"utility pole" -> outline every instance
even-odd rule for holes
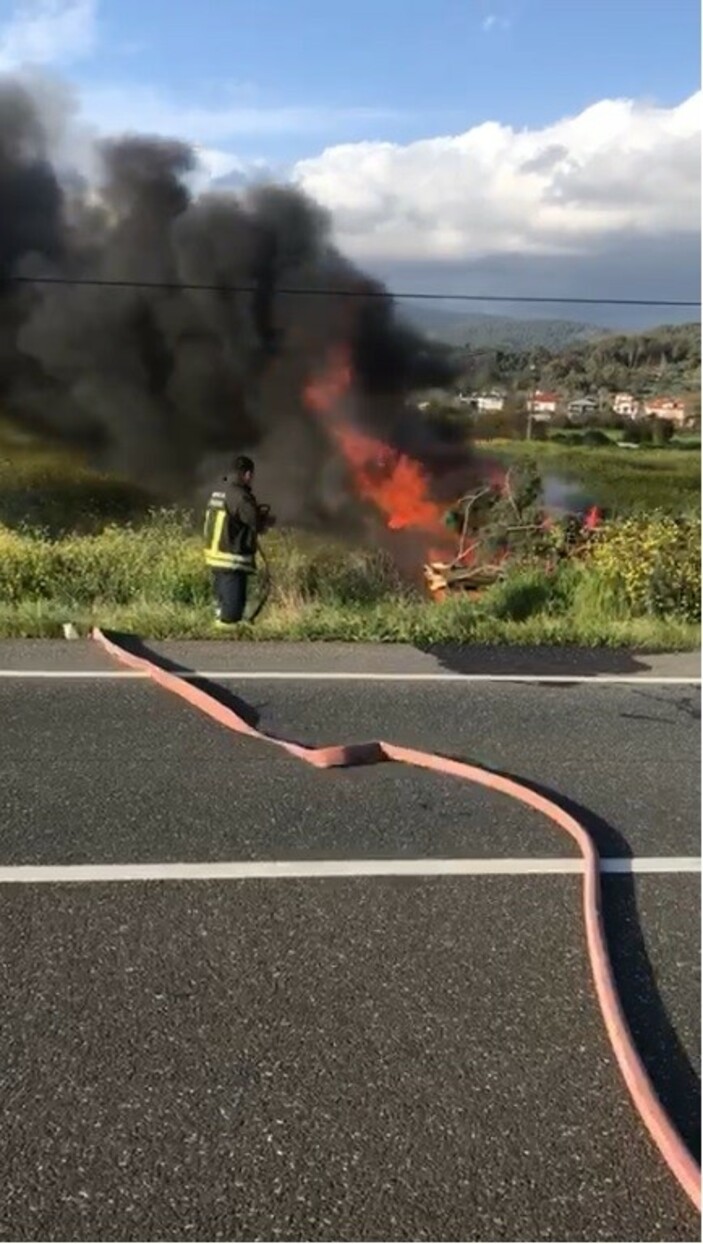
[[[537,392],[536,377],[537,368],[535,363],[531,363],[529,366],[532,380],[531,385],[531,396],[528,401],[526,439],[531,441],[532,435],[533,418]]]

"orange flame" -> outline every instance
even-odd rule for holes
[[[587,512],[583,521],[584,530],[593,531],[601,525],[602,519],[602,515],[600,509],[596,505],[592,505]]]
[[[383,517],[389,530],[417,530],[429,534],[443,532],[442,507],[432,500],[429,491],[429,481],[420,463],[371,436],[354,429],[344,417],[343,400],[351,390],[352,372],[347,351],[341,347],[332,352],[327,368],[305,388],[305,401],[312,410],[326,418],[328,428],[350,468],[358,495],[375,506]]]

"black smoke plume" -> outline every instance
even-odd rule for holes
[[[351,352],[355,382],[355,418],[366,431],[421,458],[437,481],[463,467],[463,451],[433,435],[404,402],[410,390],[444,383],[452,372],[446,354],[397,320],[392,300],[383,288],[348,263],[332,246],[328,220],[317,206],[290,187],[262,186],[236,198],[229,193],[193,196],[186,184],[197,163],[192,149],[179,141],[136,137],[104,142],[99,150],[102,179],[96,188],[57,172],[40,107],[23,83],[0,78],[0,408],[16,422],[76,446],[97,465],[124,475],[161,498],[190,498],[221,458],[245,450],[261,463],[260,478],[282,520],[307,525],[342,523],[353,506],[344,470],[324,429],[303,405],[305,383],[324,365],[330,348],[344,341]],[[31,283],[17,277],[160,284],[171,288]],[[189,289],[188,285],[245,286],[245,291]],[[285,294],[285,287],[312,292],[310,296]],[[320,291],[354,291],[354,298]]]

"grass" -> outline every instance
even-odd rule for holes
[[[77,466],[64,456],[27,444],[0,442],[0,637],[57,637],[64,622],[73,621],[82,632],[94,624],[137,632],[149,638],[223,638],[213,625],[210,580],[202,559],[199,535],[190,515],[169,510],[148,510],[148,499],[136,489]],[[243,625],[236,635],[242,639],[405,642],[421,647],[446,643],[571,644],[667,650],[696,648],[700,637],[697,623],[678,616],[634,615],[592,565],[567,565],[550,575],[539,569],[520,568],[477,601],[454,598],[438,606],[402,582],[391,558],[372,548],[356,549],[326,539],[274,531],[266,542],[275,584],[270,603],[254,626]],[[624,451],[614,451],[620,465]]]
[[[389,602],[373,609],[316,606],[312,601],[292,612],[275,605],[253,626],[244,625],[237,632],[237,641],[271,641],[407,643],[419,648],[462,644],[540,646],[578,646],[665,652],[694,650],[699,644],[700,630],[690,624],[662,619],[635,619],[619,622],[606,618],[585,624],[577,618],[557,619],[538,615],[520,622],[495,619],[468,604],[433,605]],[[97,604],[93,609],[68,609],[49,602],[26,601],[17,606],[0,605],[0,638],[58,638],[64,621],[73,621],[83,635],[94,625],[140,634],[151,639],[206,639],[233,642],[232,637],[213,629],[210,610],[179,608],[147,603],[126,607]]]
[[[576,644],[682,649],[698,645],[699,627],[678,617],[630,616],[620,599],[589,566],[567,565],[551,576],[538,569],[518,570],[475,602],[454,598],[438,606],[402,584],[390,558],[373,550],[353,550],[327,542],[277,532],[267,541],[275,587],[270,605],[257,622],[236,632],[242,639],[405,642],[420,646],[448,643]],[[55,539],[33,532],[0,532],[0,635],[23,637],[60,635],[62,622],[71,621],[84,631],[94,624],[133,631],[155,638],[220,636],[213,626],[210,584],[197,536],[192,533],[187,517],[168,512],[156,512],[140,525],[106,527],[102,532]]]
[[[542,470],[579,485],[594,502],[616,515],[660,509],[674,513],[684,510],[700,510],[701,470],[700,449],[653,448],[622,449],[616,446],[592,447],[564,445],[550,441],[492,441],[478,444],[484,452],[507,462],[534,457]]]

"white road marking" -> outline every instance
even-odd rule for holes
[[[244,861],[224,862],[97,864],[40,866],[24,865],[0,867],[0,884],[15,884],[160,881],[220,881],[224,880],[387,877],[569,875],[580,875],[584,864],[579,858],[552,857],[548,858],[462,858],[396,859]],[[602,872],[608,874],[664,874],[699,873],[701,869],[700,857],[666,857],[606,858],[601,861]]]
[[[178,672],[178,676],[185,680],[204,679],[224,681],[339,682],[418,683],[475,683],[588,684],[605,685],[614,684],[644,685],[701,686],[701,676],[684,677],[645,675],[618,675],[464,674],[456,672],[405,673],[332,671],[326,672],[306,671],[229,671],[206,670]],[[0,670],[0,678],[13,679],[34,679],[143,680],[150,677],[146,672],[127,670],[8,670]]]

